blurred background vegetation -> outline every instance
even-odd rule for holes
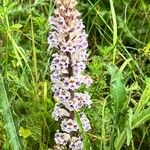
[[[89,57],[86,72],[93,77],[94,83],[90,88],[86,89],[92,95],[93,103],[91,109],[84,109],[91,122],[92,130],[87,135],[91,142],[92,150],[122,149],[123,150],[146,150],[150,149],[150,72],[150,0],[79,0],[77,8],[82,14],[82,18],[88,34],[88,40],[89,46],[88,51]],[[53,13],[54,7],[54,0],[0,0],[0,93],[0,149],[5,150],[17,149],[36,150],[43,150],[52,149],[55,143],[53,139],[54,133],[60,126],[52,119],[51,114],[55,103],[52,98],[50,76],[50,70],[49,68],[51,59],[52,51],[48,51],[47,37],[50,30],[48,19]]]

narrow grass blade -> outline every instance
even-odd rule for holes
[[[133,114],[133,110],[130,108],[128,112],[128,116],[127,125],[127,146],[129,146],[132,138],[132,122]]]
[[[114,47],[117,41],[117,23],[115,11],[113,3],[113,0],[109,0],[110,2],[111,11],[112,15],[113,23],[113,45]]]
[[[131,58],[128,59],[127,58],[121,66],[120,69],[119,69],[122,74],[123,70],[127,67],[128,64],[131,68],[130,61],[133,61],[133,59]]]
[[[113,3],[113,0],[109,0],[110,2],[111,11],[112,15],[113,25],[113,62],[115,63],[116,50],[118,49],[116,49],[117,37],[117,22],[116,15]]]
[[[4,119],[4,123],[5,123],[4,127],[6,131],[8,138],[13,150],[23,150],[23,145],[21,139],[18,134],[18,132],[16,128],[15,123],[13,116],[13,115],[10,108],[9,103],[7,96],[7,95],[4,84],[2,77],[0,75],[0,112],[1,112]]]

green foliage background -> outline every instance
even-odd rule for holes
[[[93,77],[94,82],[90,88],[86,89],[92,95],[93,104],[91,109],[84,109],[91,122],[92,130],[85,135],[83,135],[85,139],[85,150],[89,149],[89,139],[90,141],[92,150],[131,150],[150,150],[150,56],[150,0],[79,0],[78,9],[82,14],[82,18],[85,25],[88,35],[89,49],[88,47],[89,60],[87,65],[86,73]],[[23,149],[30,150],[52,150],[55,143],[53,139],[54,133],[60,126],[52,119],[51,114],[55,103],[52,97],[50,77],[50,70],[49,68],[51,59],[52,51],[48,51],[47,37],[50,30],[48,19],[53,13],[54,8],[54,4],[52,0],[0,0],[0,93],[0,149],[5,150],[19,150]]]

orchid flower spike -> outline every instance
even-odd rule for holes
[[[83,73],[86,67],[87,57],[86,50],[88,46],[87,39],[87,35],[84,30],[85,26],[80,18],[80,14],[76,8],[77,2],[76,0],[55,0],[56,8],[54,12],[54,16],[50,17],[49,22],[50,22],[51,30],[48,39],[48,43],[50,48],[55,48],[57,53],[53,54],[53,58],[50,69],[52,73],[51,76],[51,80],[53,85],[52,90],[54,94],[54,97],[58,99],[58,101],[55,105],[54,111],[52,113],[52,117],[57,121],[61,122],[60,126],[60,130],[55,133],[54,139],[57,145],[56,145],[55,149],[60,150],[72,149],[73,150],[83,150],[83,145],[82,138],[79,132],[79,127],[75,119],[74,112],[78,111],[80,115],[80,119],[84,130],[86,132],[91,129],[90,123],[88,119],[85,114],[81,112],[81,108],[86,107],[90,107],[92,103],[90,96],[87,92],[82,93],[77,91],[82,84],[88,86],[92,83],[92,79],[88,76]]]

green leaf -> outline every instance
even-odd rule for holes
[[[150,120],[150,108],[149,108],[145,110],[144,110],[139,114],[134,117],[132,121],[132,129],[136,128],[137,127],[147,121]]]
[[[16,1],[16,2],[11,3],[13,2],[9,3],[9,4],[7,8],[7,11],[11,10],[20,3],[18,2],[20,1]]]
[[[20,24],[15,24],[13,25],[9,28],[13,31],[19,31],[19,29],[23,26]]]
[[[126,128],[121,132],[120,137],[119,135],[115,141],[115,148],[116,150],[120,150],[126,138],[126,133],[127,135]]]
[[[146,87],[140,99],[140,100],[137,105],[135,112],[137,114],[139,114],[142,109],[143,107],[144,109],[144,107],[148,102],[150,99],[150,79],[148,78],[146,82]]]
[[[113,109],[116,111],[114,112],[119,112],[125,108],[127,107],[127,99],[125,87],[123,80],[122,75],[118,68],[112,63],[111,63],[107,65],[107,68],[111,76],[111,79],[110,92],[113,103]]]
[[[101,57],[95,56],[93,57],[92,58],[92,63],[88,64],[90,65],[88,66],[92,74],[96,76],[100,76],[99,75],[102,69],[102,66]]]
[[[0,6],[0,18],[3,19],[2,17],[4,14],[4,10],[2,6]]]
[[[9,0],[3,0],[3,6],[5,6],[9,4]]]
[[[21,137],[19,137],[18,132],[16,128],[15,123],[12,112],[10,108],[10,105],[8,100],[7,95],[4,84],[2,76],[0,74],[0,107],[1,113],[4,119],[4,125],[5,123],[4,127],[6,131],[9,141],[13,149],[14,150],[23,150],[23,145],[21,139]]]
[[[132,122],[132,130],[137,127],[141,125],[142,123],[143,125],[146,121],[150,120],[150,108],[147,109],[143,111],[139,114],[133,117]],[[126,133],[127,128],[125,127],[123,131],[121,132],[120,136],[118,136],[115,142],[115,148],[116,150],[120,150],[124,142],[127,137],[127,131]]]

